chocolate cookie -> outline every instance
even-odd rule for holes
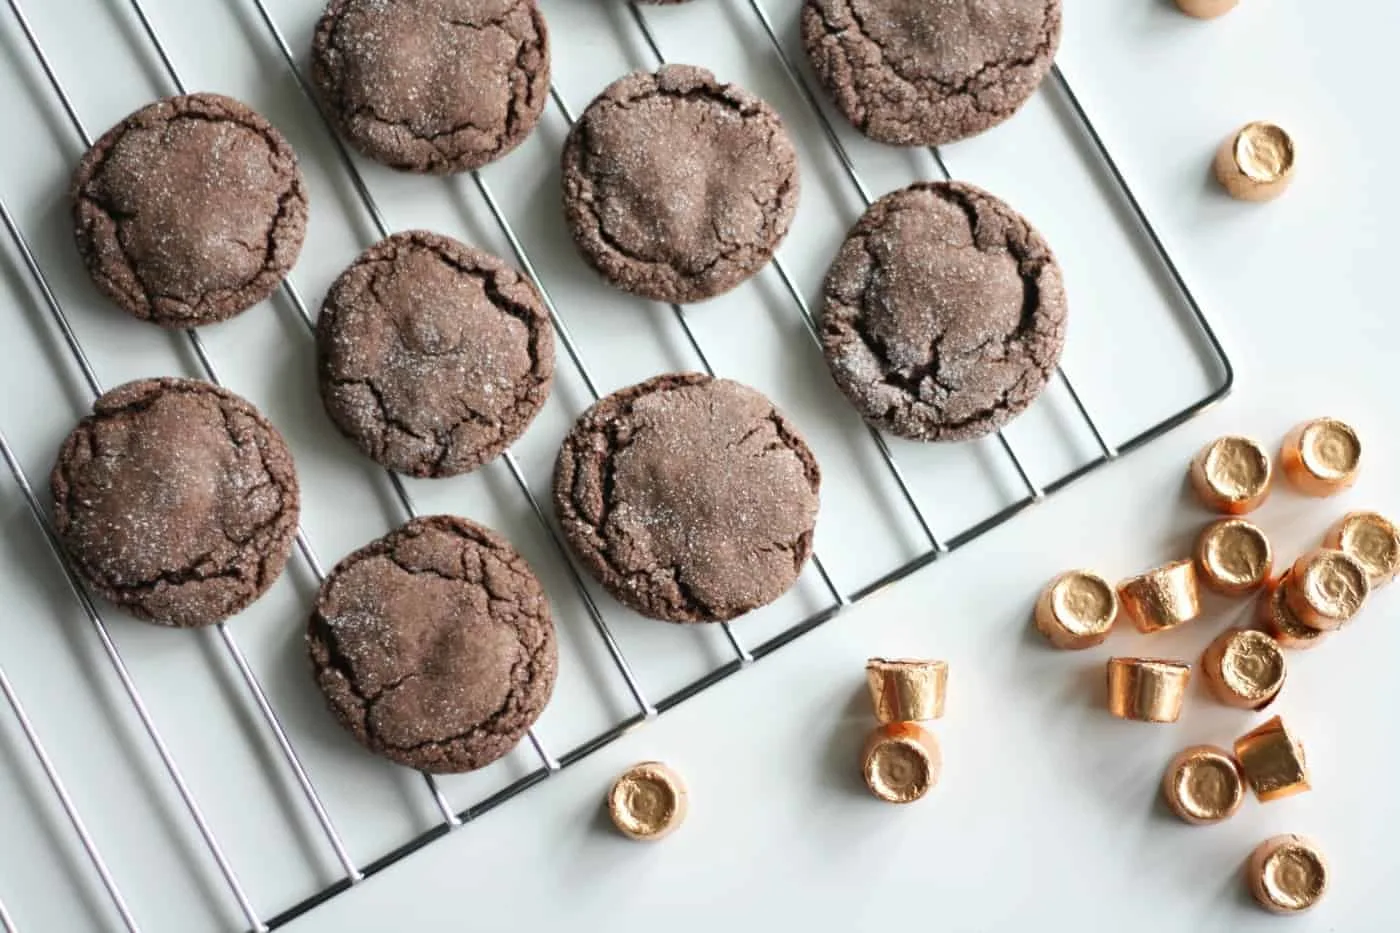
[[[221,622],[255,601],[281,574],[298,527],[299,489],[292,459],[280,433],[246,400],[220,387],[196,380],[161,378],[131,382],[105,393],[63,443],[51,476],[55,526],[77,572],[93,590],[142,619],[171,627],[199,627]]]
[[[822,330],[824,350],[835,380],[868,422],[903,437],[924,441],[966,440],[989,433],[1019,414],[1041,393],[1061,354],[1067,308],[1060,270],[1047,244],[1029,223],[998,198],[964,183],[918,183],[878,199],[850,232],[827,275]]]
[[[766,103],[734,85],[719,83],[710,72],[697,67],[672,65],[654,74],[634,73],[615,82],[590,104],[569,134],[563,154],[564,213],[582,256],[612,283],[628,292],[660,301],[695,302],[729,291],[763,267],[787,233],[797,205],[799,188],[796,154],[779,117]]]
[[[802,37],[812,66],[843,114],[868,137],[887,144],[935,146],[977,134],[1010,118],[1030,97],[1051,66],[1061,35],[1061,0],[997,0],[993,2],[958,2],[922,0],[806,0],[801,17]]]
[[[502,537],[466,519],[449,516],[418,518],[343,559],[322,584],[309,624],[308,647],[316,681],[338,719],[366,748],[395,762],[432,773],[455,773],[479,769],[508,753],[538,718],[551,695],[557,671],[557,649],[549,605],[535,576],[522,557]]]
[[[132,316],[170,328],[193,327],[229,319],[269,296],[294,266],[303,244],[307,217],[307,196],[294,152],[280,133],[256,112],[236,100],[216,94],[201,93],[163,99],[132,114],[102,136],[83,157],[74,174],[71,191],[78,251],[98,288]]]
[[[312,77],[333,120],[353,144],[371,158],[396,169],[422,173],[446,174],[476,169],[507,154],[531,133],[543,112],[551,79],[547,25],[534,0],[331,0],[317,25],[312,46]]]
[[[565,440],[556,463],[554,490],[556,511],[566,536],[583,563],[614,597],[646,616],[674,622],[725,621],[776,600],[794,584],[811,552],[820,481],[818,465],[804,441],[764,395],[739,383],[692,373],[663,375],[605,397],[584,413]]]
[[[494,458],[525,430],[549,396],[554,364],[552,329],[535,288],[503,261],[447,237],[421,231],[395,234],[361,254],[333,285],[321,309],[317,332],[321,393],[328,412],[341,431],[382,466],[417,476],[442,477],[466,472]]]

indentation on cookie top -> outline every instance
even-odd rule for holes
[[[556,510],[567,537],[584,564],[616,598],[647,616],[675,622],[710,622],[730,619],[777,599],[794,584],[811,552],[820,481],[818,466],[805,442],[765,396],[738,383],[694,373],[663,375],[607,396],[582,415],[565,440],[557,461],[554,487]]]
[[[101,137],[80,161],[71,186],[78,249],[96,285],[130,315],[168,327],[190,327],[228,319],[270,295],[297,260],[304,239],[308,201],[294,152],[279,132],[254,111],[232,98],[202,93],[164,99],[135,112]]]
[[[518,146],[536,126],[546,103],[550,79],[548,30],[534,0],[331,0],[318,23],[313,39],[312,78],[338,127],[355,146],[375,160],[400,170],[439,174],[469,171],[500,158]]]
[[[245,400],[221,388],[194,380],[165,378],[129,383],[105,393],[63,443],[51,479],[56,529],[80,576],[100,594],[150,622],[182,627],[204,626],[226,619],[259,597],[282,572],[296,531],[299,509],[299,491],[291,456],[280,434]]]
[[[565,215],[582,256],[608,280],[626,291],[659,301],[692,302],[712,297],[735,287],[764,266],[788,231],[800,195],[796,154],[779,117],[766,103],[732,84],[721,84],[705,69],[674,64],[654,74],[634,73],[615,82],[590,104],[571,131],[562,157]]]
[[[999,0],[995,3],[918,0],[806,0],[801,21],[804,44],[812,66],[844,115],[860,130],[877,141],[898,145],[939,145],[979,133],[1011,117],[1030,97],[1051,66],[1061,36],[1061,0]]]
[[[402,764],[437,774],[479,769],[509,752],[539,716],[551,695],[557,671],[557,648],[548,603],[533,571],[507,541],[479,524],[451,516],[430,516],[413,520],[342,560],[323,583],[308,625],[308,647],[316,681],[338,719],[366,748]]]
[[[917,440],[966,440],[989,433],[1019,414],[1041,393],[1061,354],[1067,308],[1060,270],[1047,244],[1025,219],[987,192],[963,183],[919,183],[885,196],[873,205],[850,232],[826,278],[822,333],[823,348],[835,380],[868,422],[904,437]]]
[[[502,260],[444,236],[421,231],[398,233],[365,251],[334,283],[322,308],[317,330],[322,398],[335,424],[369,456],[386,467],[413,475],[440,477],[462,473],[494,458],[525,430],[548,398],[554,366],[553,330],[533,286]]]

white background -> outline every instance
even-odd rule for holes
[[[1352,419],[1367,444],[1362,482],[1338,501],[1308,502],[1282,491],[1257,515],[1283,555],[1295,554],[1347,507],[1399,512],[1394,308],[1395,131],[1389,69],[1400,13],[1394,4],[1251,0],[1215,23],[1185,19],[1165,0],[1067,0],[1063,65],[1230,350],[1240,378],[1231,400],[615,743],[292,925],[296,930],[797,927],[852,930],[895,924],[965,929],[1263,930],[1277,924],[1244,896],[1239,866],[1255,843],[1279,831],[1313,834],[1334,862],[1334,887],[1323,906],[1289,929],[1393,930],[1400,742],[1394,734],[1395,592],[1382,592],[1355,626],[1294,663],[1279,709],[1308,746],[1314,793],[1242,811],[1220,827],[1190,828],[1166,814],[1156,795],[1162,767],[1177,748],[1202,740],[1226,745],[1258,718],[1214,705],[1196,689],[1178,726],[1120,724],[1103,712],[1102,665],[1109,653],[1194,657],[1248,606],[1213,600],[1202,622],[1152,639],[1121,632],[1090,653],[1051,652],[1028,627],[1029,608],[1046,578],[1081,564],[1118,578],[1183,554],[1205,516],[1183,496],[1183,468],[1197,446],[1227,430],[1275,442],[1293,422],[1323,413]],[[9,477],[0,482],[0,656],[142,929],[190,931],[244,926]],[[1053,95],[1043,93],[1012,123],[945,152],[953,173],[995,189],[1040,225],[1064,262],[1074,317],[1064,367],[1115,442],[1208,392],[1217,377]],[[160,728],[260,915],[271,916],[341,875],[215,633],[160,632],[106,610],[109,626]],[[788,409],[816,448],[827,476],[817,550],[848,593],[925,547],[855,420],[831,386],[773,272],[689,317],[717,369],[760,386]],[[0,15],[0,96],[6,121],[0,183],[105,385],[153,374],[197,374],[184,341],[114,313],[83,280],[67,228],[64,185],[81,148],[8,12]],[[241,96],[281,126],[301,154],[314,202],[308,246],[292,279],[313,310],[333,276],[375,237],[325,136],[247,0],[149,0],[146,6],[189,86]],[[305,531],[326,564],[401,520],[381,475],[328,427],[315,393],[308,334],[284,295],[204,335],[226,384],[258,403],[288,434],[303,478]],[[363,865],[436,821],[420,778],[366,756],[330,722],[307,678],[299,636],[316,581],[297,559],[283,581],[230,627],[276,707],[355,863]],[[486,172],[604,392],[664,370],[697,365],[668,311],[606,290],[572,254],[557,217],[557,153],[566,127],[553,109],[525,147]],[[784,114],[803,152],[804,204],[782,256],[809,298],[859,203],[743,0],[702,0],[647,14],[666,52],[760,91]],[[636,712],[550,545],[500,464],[463,479],[410,487],[421,509],[462,512],[505,530],[536,565],[555,599],[564,656],[558,692],[537,731],[556,756]],[[24,932],[118,928],[117,920],[12,716],[0,710],[0,898]],[[942,783],[923,803],[885,807],[863,793],[855,756],[870,722],[861,668],[870,654],[942,656],[952,664]],[[90,400],[9,240],[0,249],[0,423],[41,492],[53,449]],[[25,6],[91,134],[172,87],[123,1],[31,0]],[[948,538],[1025,494],[999,445],[994,441],[954,448],[896,449],[937,532]],[[621,72],[654,63],[616,0],[547,0],[558,84],[575,111]],[[1265,117],[1295,133],[1302,157],[1295,189],[1273,206],[1240,205],[1221,196],[1207,175],[1212,150],[1235,125]],[[599,813],[613,775],[643,757],[668,760],[691,784],[692,814],[683,830],[656,847],[621,841]],[[641,621],[602,601],[608,621],[653,702],[732,658],[721,633]],[[369,165],[364,173],[392,228],[428,226],[509,254],[470,182],[399,177]],[[1059,384],[1006,437],[1041,485],[1096,454]],[[516,450],[535,491],[544,491],[557,439],[589,398],[561,352],[555,399]],[[796,592],[733,630],[751,648],[829,601],[810,570]],[[934,173],[929,157],[850,142],[863,177],[877,193]],[[442,784],[461,809],[537,767],[527,747],[489,770]],[[319,3],[269,0],[302,58]],[[791,48],[796,0],[766,0]]]

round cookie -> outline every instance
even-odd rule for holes
[[[328,413],[342,432],[382,466],[420,477],[445,477],[471,470],[495,457],[524,432],[549,396],[554,364],[553,332],[535,288],[504,261],[447,237],[419,230],[395,234],[362,253],[332,286],[321,310],[317,330],[321,393]]]
[[[229,319],[269,296],[294,266],[304,241],[308,198],[295,154],[279,131],[243,103],[217,94],[199,93],[160,100],[134,113],[103,135],[82,158],[73,176],[71,192],[77,249],[98,288],[131,316],[170,328],[193,327]]]
[[[307,638],[315,679],[337,719],[369,750],[400,764],[433,773],[458,773],[482,768],[509,752],[537,719],[551,696],[557,670],[557,650],[548,602],[532,570],[504,538],[477,524],[451,515],[417,518],[343,559],[323,582],[310,619]]]
[[[739,383],[692,373],[660,376],[610,395],[584,413],[564,441],[555,467],[554,492],[556,511],[569,542],[585,566],[615,598],[646,616],[673,622],[722,622],[776,600],[795,583],[811,552],[821,474],[812,453],[795,429],[764,395]]]
[[[195,379],[157,378],[128,383],[103,394],[62,444],[51,477],[55,527],[76,571],[92,589],[143,620],[174,627],[201,627],[225,620],[256,600],[281,574],[297,530],[299,489],[292,458],[280,433],[246,400],[220,387]]]
[[[314,30],[311,75],[332,119],[346,138],[369,157],[393,168],[417,173],[447,174],[474,170],[506,155],[523,141],[538,123],[547,99],[550,80],[549,40],[545,20],[534,0],[331,0]]]
[[[961,183],[917,183],[875,201],[851,231],[827,274],[821,332],[825,355],[836,382],[869,423],[900,436],[923,441],[963,441],[990,433],[1021,412],[1042,392],[1059,359],[1063,345],[1067,308],[1061,273],[1048,245],[1031,225],[1005,203],[977,187]]]
[[[698,67],[671,65],[653,74],[637,72],[616,81],[589,105],[570,132],[563,153],[564,214],[582,256],[611,283],[628,292],[663,302],[695,302],[725,293],[764,267],[789,229],[798,202],[799,184],[796,153],[779,117],[764,101],[733,85],[719,83],[711,73]]]
[[[915,0],[806,0],[801,16],[802,37],[811,65],[847,120],[870,138],[886,144],[936,146],[974,135],[1009,119],[1035,91],[1053,63],[1061,33],[1062,0],[998,0],[994,3],[922,2]]]

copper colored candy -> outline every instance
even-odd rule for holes
[[[1282,647],[1293,649],[1307,649],[1315,646],[1327,637],[1328,633],[1311,627],[1300,621],[1288,605],[1285,588],[1291,572],[1286,572],[1270,583],[1260,598],[1258,615],[1260,622]]]
[[[1203,655],[1202,665],[1208,685],[1213,695],[1224,704],[1241,708],[1259,710],[1271,704],[1284,685],[1288,669],[1281,648],[1271,635],[1256,630],[1232,629],[1223,633],[1212,642]]]
[[[1225,436],[1212,441],[1199,451],[1190,464],[1189,477],[1193,488],[1204,505],[1211,510],[1232,515],[1244,514],[1257,508],[1268,496],[1272,481],[1272,462],[1269,452],[1256,441],[1242,436]]]
[[[1122,582],[1118,587],[1118,595],[1121,607],[1141,632],[1150,633],[1167,630],[1196,618],[1200,612],[1198,585],[1194,562],[1189,560],[1175,562]]]
[[[643,762],[631,768],[615,781],[609,793],[607,803],[612,821],[623,834],[635,840],[652,841],[666,836],[681,824],[688,812],[688,793],[680,776],[665,764],[658,762]]]
[[[1230,11],[1238,4],[1239,0],[1176,0],[1177,5],[1183,13],[1201,19],[1210,19],[1218,17]]]
[[[1064,649],[1083,649],[1099,644],[1106,639],[1117,617],[1119,602],[1114,588],[1098,575],[1085,570],[1077,570],[1058,575],[1043,591],[1035,605],[1034,620],[1037,628],[1055,646]]]
[[[1293,139],[1284,129],[1272,123],[1260,121],[1247,124],[1226,139],[1217,152],[1213,167],[1217,180],[1233,198],[1249,201],[1269,201],[1281,195],[1291,182],[1296,162],[1296,151]]]
[[[1293,914],[1308,910],[1321,900],[1327,890],[1329,870],[1327,861],[1315,843],[1303,836],[1286,834],[1272,837],[1255,848],[1248,861],[1247,874],[1250,891],[1261,906],[1274,913]]]
[[[1228,751],[1207,745],[1197,745],[1186,748],[1174,757],[1164,774],[1163,793],[1168,806],[1184,821],[1197,825],[1219,822],[1232,816],[1239,809],[1244,797],[1244,781],[1238,765]]]
[[[883,723],[932,720],[943,717],[948,668],[945,661],[904,659],[896,660],[873,658],[867,662],[867,682],[877,718]]]
[[[935,737],[917,724],[908,722],[893,722],[880,725],[869,734],[862,755],[863,777],[870,791],[881,800],[893,803],[908,803],[919,799],[937,784],[941,770],[941,752]]]
[[[1178,719],[1190,676],[1190,665],[1184,662],[1156,659],[1119,657],[1110,659],[1107,664],[1108,704],[1111,713],[1121,719],[1170,724]]]
[[[1284,591],[1287,604],[1299,621],[1316,629],[1327,631],[1337,629],[1353,618],[1361,609],[1370,591],[1369,577],[1364,566],[1344,552],[1325,549],[1319,549],[1302,556],[1292,565]]]
[[[1341,551],[1353,557],[1366,569],[1372,588],[1389,583],[1400,571],[1400,530],[1389,520],[1377,513],[1368,511],[1356,511],[1343,516],[1328,530],[1323,543],[1324,547]]]
[[[1297,490],[1307,495],[1318,497],[1331,496],[1351,486],[1356,479],[1361,453],[1361,445],[1358,435],[1349,425],[1336,419],[1321,418],[1298,425],[1287,434],[1282,445],[1280,463],[1285,476]]]
[[[1303,747],[1287,730],[1280,717],[1274,717],[1235,741],[1234,750],[1246,780],[1261,802],[1269,802],[1311,790]]]
[[[1244,519],[1231,518],[1216,521],[1207,526],[1198,537],[1195,554],[1198,576],[1209,588],[1225,595],[1238,596],[1256,590],[1267,583],[1272,567],[1272,549],[1267,536],[1254,524]]]

